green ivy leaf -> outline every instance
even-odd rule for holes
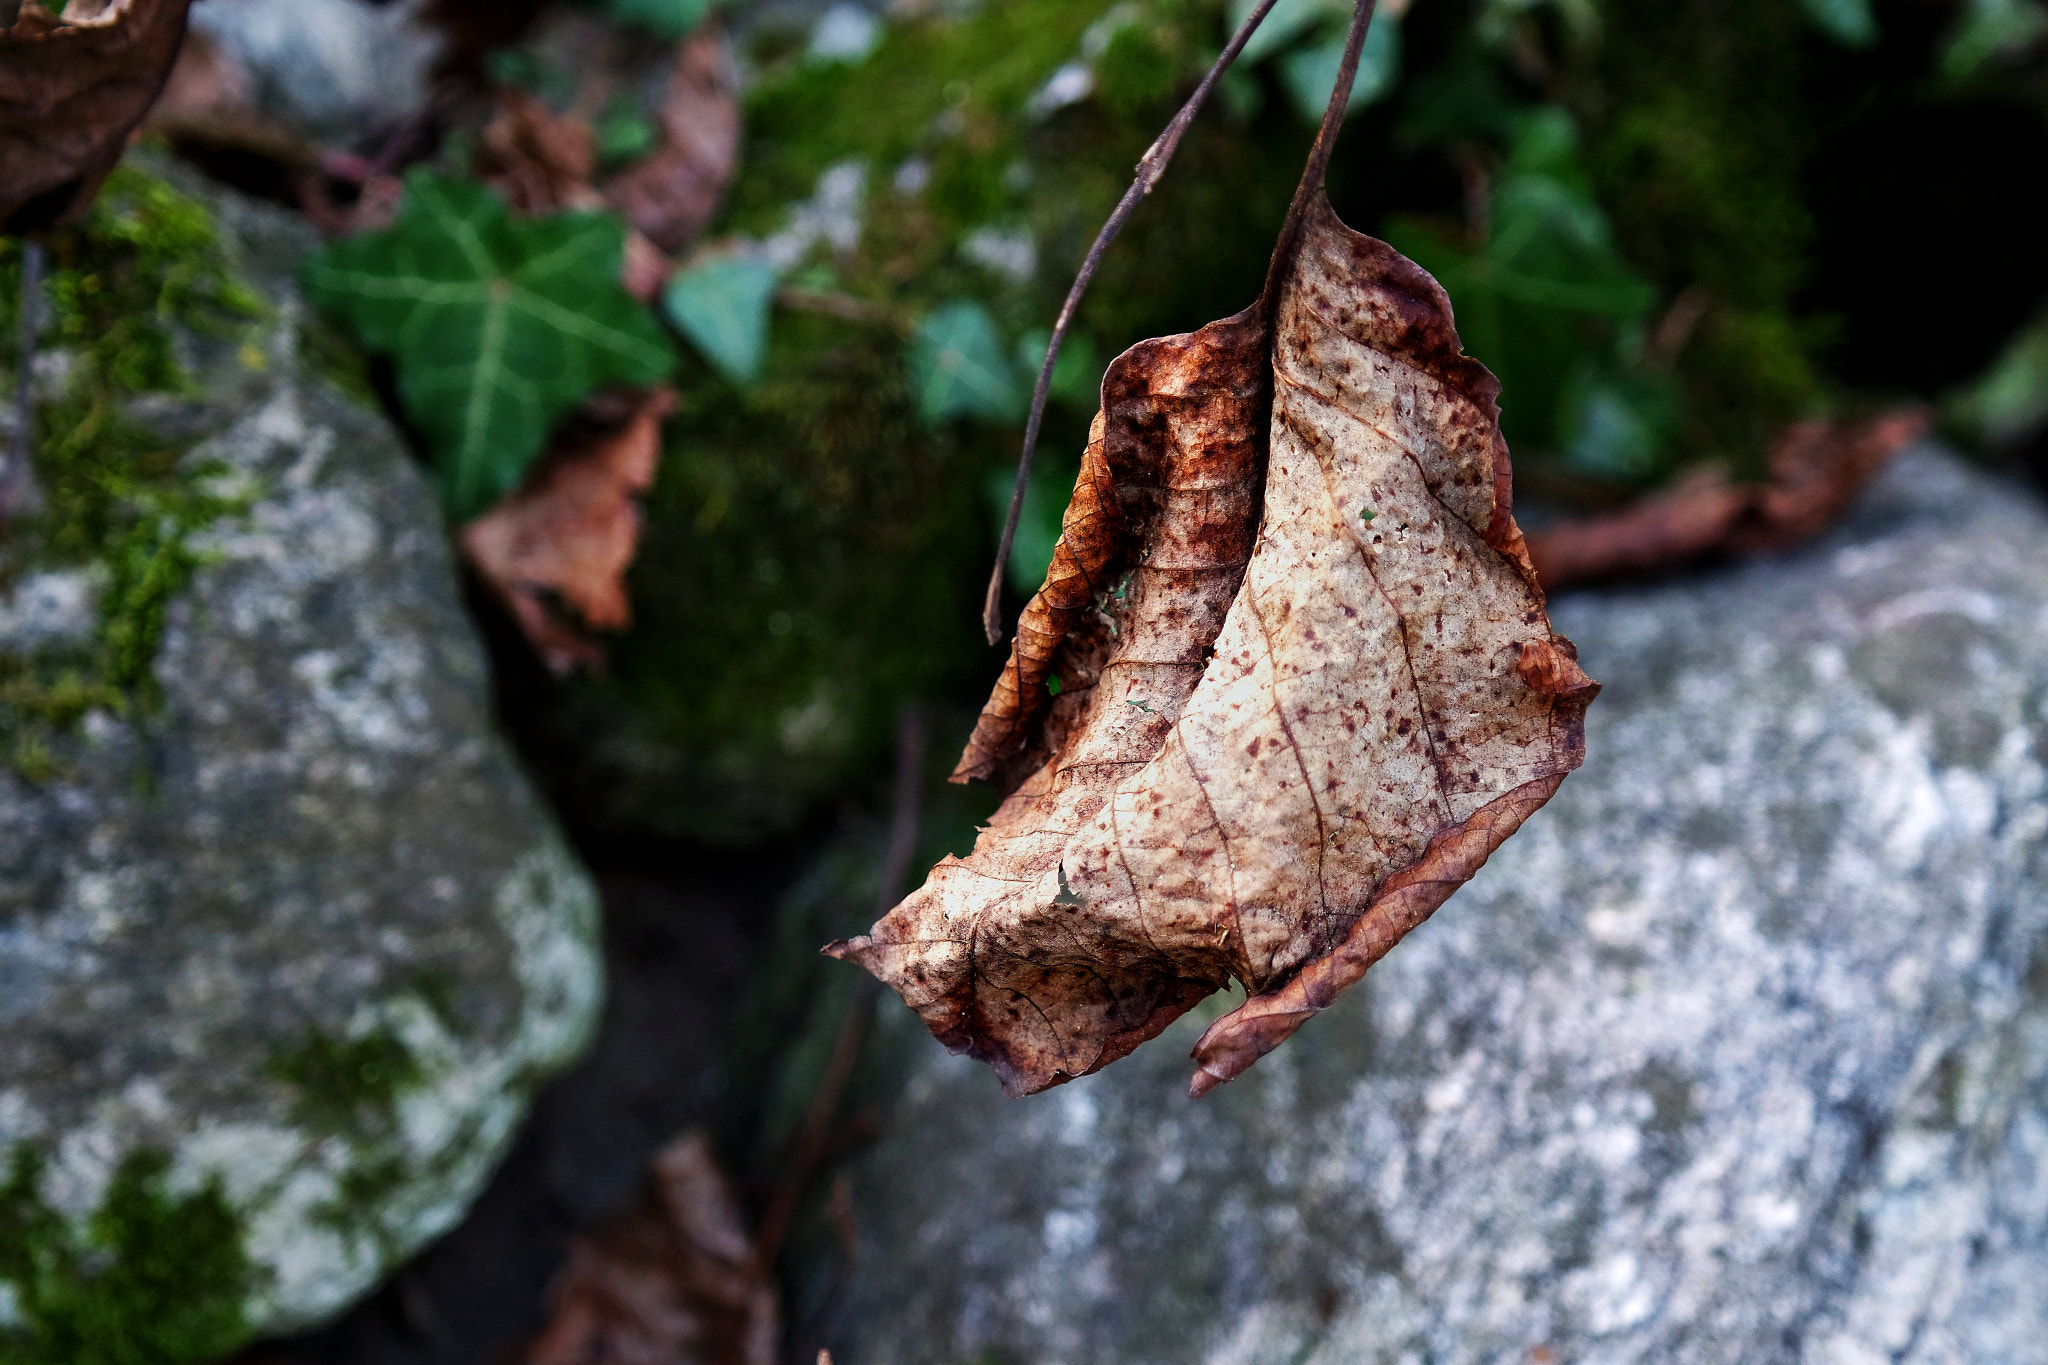
[[[1279,61],[1283,82],[1300,116],[1310,123],[1320,124],[1341,67],[1346,33],[1339,28],[1318,43],[1296,49]],[[1376,12],[1366,36],[1346,110],[1347,114],[1372,103],[1391,92],[1399,75],[1401,52],[1401,32],[1399,19],[1385,12]]]
[[[1580,158],[1577,128],[1566,110],[1549,105],[1524,113],[1490,199],[1489,238],[1476,247],[1418,219],[1395,217],[1382,232],[1390,244],[1436,276],[1451,298],[1464,348],[1500,376],[1503,429],[1509,440],[1565,454],[1583,470],[1618,480],[1656,473],[1668,430],[1652,386],[1590,388],[1580,375],[1613,376],[1631,369],[1629,337],[1639,334],[1657,300],[1656,289],[1617,252],[1606,216],[1594,199]]]
[[[1346,0],[1278,0],[1240,52],[1239,62],[1248,66],[1285,49],[1312,29],[1342,24],[1348,20],[1352,7]],[[1258,0],[1231,0],[1228,25],[1232,31],[1240,26],[1256,6]],[[1323,93],[1326,101],[1329,87],[1326,83]]]
[[[679,38],[696,27],[713,7],[712,0],[605,0],[603,8],[615,20],[646,29],[663,38]]]
[[[1022,596],[1029,597],[1044,583],[1062,527],[1063,518],[1078,474],[1078,461],[1051,458],[1052,452],[1041,451],[1027,484],[1007,570],[1008,582]],[[991,521],[992,537],[1000,538],[1014,490],[1014,469],[1000,468],[990,472],[984,481],[984,494]]]
[[[936,309],[921,322],[911,344],[910,363],[912,382],[921,417],[932,424],[959,417],[974,417],[995,422],[1013,422],[1023,414],[1028,398],[985,306],[973,300],[955,300]]]
[[[1048,389],[1049,399],[1069,404],[1091,414],[1100,406],[1100,388],[1106,364],[1100,357],[1094,337],[1086,333],[1069,333],[1056,360]],[[1016,352],[1019,372],[1034,385],[1052,335],[1046,328],[1027,332],[1019,341]]]
[[[674,275],[664,294],[664,306],[670,319],[724,377],[742,387],[758,379],[765,358],[769,317],[779,272],[765,260],[726,256],[714,258]]]
[[[649,385],[670,373],[674,350],[653,317],[619,286],[624,228],[612,216],[578,213],[514,221],[497,195],[480,184],[416,170],[409,175],[397,223],[388,229],[332,244],[306,261],[300,277],[313,302],[351,325],[367,347],[392,355],[404,411],[428,444],[446,509],[457,520],[476,514],[513,487],[543,446],[553,424],[594,389],[607,384]]]
[[[1869,0],[1803,0],[1803,6],[1809,19],[1838,42],[1853,48],[1866,48],[1876,42],[1878,31]]]
[[[2048,8],[2034,0],[1968,0],[1947,41],[1938,66],[1942,76],[1952,80],[1966,79],[1993,57],[2019,51],[2048,34]]]

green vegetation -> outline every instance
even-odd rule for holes
[[[420,1083],[419,1064],[403,1040],[389,1030],[377,1030],[356,1039],[338,1039],[309,1028],[299,1045],[275,1055],[269,1064],[269,1074],[295,1088],[294,1119],[314,1132],[362,1137],[386,1136],[395,1126],[398,1097],[407,1089]]]
[[[449,515],[466,520],[510,490],[544,446],[551,427],[594,390],[608,384],[646,385],[665,377],[674,362],[672,349],[652,317],[619,285],[624,227],[613,215],[576,213],[513,221],[499,195],[480,184],[415,170],[408,178],[398,221],[392,228],[333,243],[304,264],[301,277],[313,301],[350,323],[367,347],[394,355],[404,410],[429,446]]]
[[[380,1224],[364,1220],[363,1211],[380,1208],[415,1175],[410,1162],[396,1144],[399,1098],[422,1083],[421,1065],[404,1041],[388,1029],[376,1029],[358,1038],[342,1039],[308,1028],[300,1043],[271,1057],[268,1074],[293,1088],[292,1119],[312,1133],[340,1138],[350,1144],[350,1162],[339,1178],[336,1196],[317,1211],[321,1221],[345,1234],[366,1233],[395,1255]]]
[[[244,1304],[258,1276],[243,1249],[241,1227],[216,1178],[189,1193],[173,1194],[165,1185],[169,1159],[155,1152],[132,1153],[118,1169],[85,1227],[81,1231],[42,1201],[42,1161],[29,1147],[15,1148],[5,1184],[0,1184],[0,1288],[11,1294],[12,1312],[0,1314],[0,1365],[180,1365],[224,1356],[246,1337]]]
[[[129,404],[144,394],[190,395],[193,383],[178,361],[175,338],[180,329],[232,345],[240,340],[240,363],[259,369],[266,361],[250,330],[264,312],[258,299],[234,279],[208,213],[199,203],[133,166],[119,167],[84,223],[54,234],[49,244],[48,317],[41,346],[69,362],[61,393],[35,412],[35,467],[48,509],[0,543],[0,592],[37,569],[88,568],[96,580],[99,619],[91,639],[19,655],[0,652],[0,742],[16,772],[41,781],[60,771],[52,741],[94,707],[128,715],[156,700],[151,672],[168,604],[201,561],[189,543],[192,533],[244,505],[216,488],[218,470],[181,463],[189,443],[167,439],[130,415]],[[20,246],[0,241],[0,341],[11,364],[18,329]]]
[[[609,674],[531,696],[565,808],[601,827],[744,841],[781,826],[873,767],[904,701],[975,690],[991,662],[973,624],[993,537],[986,485],[1016,458],[1017,421],[1069,272],[1192,75],[1222,41],[1218,7],[1163,3],[1125,6],[1105,45],[1128,27],[1172,61],[1170,82],[1141,78],[1137,62],[1096,74],[1099,97],[1041,113],[1032,101],[1109,9],[1101,0],[1017,0],[966,17],[893,22],[864,62],[807,62],[799,46],[758,51],[761,75],[747,95],[740,176],[720,230],[762,241],[793,233],[837,204],[859,227],[839,245],[820,233],[785,272],[756,377],[746,384],[690,350],[678,370],[680,394],[632,577],[636,629],[612,645]],[[1256,139],[1227,118],[1203,119],[1120,246],[1083,311],[1046,425],[1041,498],[1055,526],[1093,413],[1102,362],[1142,336],[1186,330],[1241,308],[1255,293],[1309,133],[1276,103]],[[1052,536],[1032,526],[1024,540],[1049,555]]]
[[[1247,0],[1014,0],[891,18],[871,51],[825,58],[802,32],[761,30],[749,52],[739,178],[709,239],[673,282],[663,310],[686,342],[675,379],[680,391],[631,584],[636,622],[599,678],[508,680],[511,705],[529,717],[563,806],[593,831],[746,841],[790,824],[875,768],[903,700],[975,695],[992,665],[974,630],[977,592],[1005,502],[1024,399],[1070,273],[1172,109],[1221,47]],[[1786,423],[1852,403],[1829,379],[1837,321],[1813,303],[1822,230],[1812,172],[1832,126],[1861,113],[1835,97],[1840,68],[1903,91],[1869,7],[1847,1],[1690,0],[1645,7],[1572,0],[1445,0],[1375,22],[1363,80],[1329,177],[1333,202],[1352,225],[1383,235],[1435,272],[1451,296],[1468,349],[1501,377],[1503,420],[1526,489],[1610,506],[1705,461],[1754,478]],[[1139,339],[1197,328],[1254,298],[1320,108],[1348,6],[1338,0],[1284,0],[1106,260],[1069,336],[1024,513],[1010,585],[1027,594],[1049,556],[1105,360]],[[2030,347],[1971,412],[2029,414],[2039,407]],[[495,53],[493,68],[566,108],[538,50]],[[1961,40],[1960,19],[1923,56],[1930,73]],[[2001,71],[2025,24],[1999,22]]]

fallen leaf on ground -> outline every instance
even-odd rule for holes
[[[479,138],[475,168],[477,176],[497,188],[514,211],[539,215],[565,208],[594,208],[603,203],[590,185],[596,162],[596,140],[587,122],[573,114],[553,112],[543,101],[517,88],[503,87],[496,92],[496,110]]]
[[[624,215],[630,224],[664,251],[674,253],[698,236],[713,218],[736,167],[740,130],[737,71],[728,42],[717,24],[706,24],[681,45],[659,111],[661,145],[604,184],[603,197]]]
[[[499,191],[515,211],[536,216],[564,209],[604,211],[611,207],[591,183],[597,160],[595,135],[586,121],[574,113],[555,113],[543,101],[513,87],[497,91],[497,108],[481,136],[475,169],[479,177]],[[660,293],[675,268],[669,257],[629,222],[625,235],[620,281],[626,291],[641,302],[650,302]]]
[[[1347,229],[1317,195],[1267,327],[1258,307],[1188,335],[1143,342],[1114,362],[1046,586],[1034,600],[955,778],[994,777],[1012,790],[965,860],[950,857],[866,936],[830,946],[897,989],[943,1043],[993,1064],[1010,1094],[1030,1093],[1095,1070],[1125,1054],[1235,976],[1250,994],[1197,1044],[1196,1094],[1238,1074],[1300,1027],[1447,898],[1583,759],[1583,713],[1597,689],[1551,626],[1514,520],[1493,376],[1461,353],[1443,290],[1390,246]]]
[[[35,0],[28,0],[11,26],[0,31],[0,232],[38,231],[68,220],[87,208],[169,75],[185,30],[189,0],[72,0],[60,17]]]
[[[463,528],[459,539],[463,554],[512,613],[538,654],[554,673],[602,666],[603,652],[574,622],[561,619],[550,603],[554,598],[572,610],[586,629],[616,631],[631,624],[630,605],[623,580],[636,552],[643,517],[633,498],[651,488],[660,452],[662,420],[674,409],[674,393],[661,387],[636,397],[625,415],[596,438],[571,434],[540,462],[524,486]]]
[[[773,1282],[747,1237],[738,1201],[703,1133],[690,1133],[674,1142],[655,1158],[651,1182],[636,1206],[595,1235],[572,1242],[568,1264],[552,1292],[549,1322],[524,1353],[528,1365],[775,1365],[780,1316]]]
[[[1762,486],[1734,485],[1717,470],[1699,470],[1669,488],[1613,513],[1558,523],[1529,536],[1529,554],[1546,589],[1553,591],[1573,584],[1642,575],[1677,567],[1719,552],[1750,554],[1785,548],[1815,536],[1839,517],[1866,483],[1899,450],[1926,432],[1928,415],[1918,408],[1897,410],[1852,423],[1813,419],[1793,425],[1778,441],[1769,461],[1770,481]]]

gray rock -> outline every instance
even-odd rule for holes
[[[167,1191],[185,1198],[217,1177],[260,1277],[246,1304],[251,1329],[295,1328],[334,1313],[459,1218],[504,1150],[538,1081],[576,1056],[593,1027],[601,992],[594,889],[494,730],[486,661],[463,607],[436,502],[387,423],[310,372],[296,345],[302,310],[285,271],[310,243],[278,215],[225,199],[219,218],[276,312],[256,355],[186,339],[202,392],[197,403],[165,400],[159,430],[213,431],[185,459],[253,501],[198,534],[205,561],[170,607],[155,670],[162,704],[128,719],[94,711],[59,746],[55,779],[35,783],[0,759],[0,1158],[23,1148],[41,1157],[40,1199],[68,1219],[80,1243],[116,1172],[137,1151],[168,1156]],[[0,652],[29,650],[90,618],[95,566],[23,577],[0,601]],[[0,1278],[0,1329],[21,1302]]]
[[[1565,596],[1553,614],[1607,690],[1590,713],[1587,763],[1474,881],[1324,1017],[1208,1101],[1185,1099],[1194,1017],[1107,1072],[1030,1100],[1003,1102],[992,1074],[911,1040],[889,1136],[858,1173],[852,1198],[861,1233],[843,1361],[1356,1365],[1360,1362],[2048,1362],[2048,556],[2048,518],[2031,498],[1921,449],[1886,474],[1848,522],[1802,553],[1661,585]]]
[[[424,19],[428,0],[209,0],[192,8],[190,23],[234,57],[250,77],[256,102],[316,139],[352,141],[368,134],[386,134],[425,105],[434,66],[443,54],[444,40]]]

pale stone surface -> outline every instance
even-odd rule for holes
[[[145,1148],[170,1154],[173,1186],[190,1188],[217,1174],[245,1222],[247,1252],[269,1274],[249,1309],[254,1328],[306,1325],[340,1308],[461,1216],[509,1141],[536,1085],[584,1046],[601,998],[594,889],[493,728],[485,658],[465,613],[434,498],[387,423],[307,372],[294,344],[301,310],[283,269],[310,243],[281,216],[226,200],[221,219],[278,313],[258,358],[190,341],[202,396],[150,411],[160,430],[207,433],[187,458],[226,466],[216,477],[254,502],[199,534],[209,559],[173,604],[155,669],[163,704],[134,722],[95,712],[60,747],[57,778],[41,785],[0,763],[0,1157],[23,1142],[44,1156],[43,1199],[77,1221],[88,1217],[123,1158]],[[94,571],[27,575],[0,599],[0,648],[23,651],[91,626]],[[331,1093],[295,1080],[322,1047],[329,1056],[372,1057],[396,1083]]]
[[[891,1000],[905,1082],[882,1143],[852,1185],[861,1243],[840,1360],[856,1365],[956,1362],[1359,1365],[1363,1362],[2030,1362],[2048,1354],[2048,626],[2048,519],[2032,498],[1925,449],[1908,454],[1825,540],[1795,555],[1657,585],[1564,596],[1552,616],[1608,690],[1588,714],[1588,762],[1471,883],[1290,1045],[1200,1103],[1185,1098],[1186,1052],[1221,998],[1105,1073],[1024,1101],[1004,1102],[985,1067],[940,1053]]]
[[[434,66],[446,46],[439,32],[427,22],[428,0],[209,0],[192,8],[190,23],[230,53],[249,76],[253,96],[266,110],[281,115],[309,136],[347,140],[378,132],[388,134],[425,105]]]

